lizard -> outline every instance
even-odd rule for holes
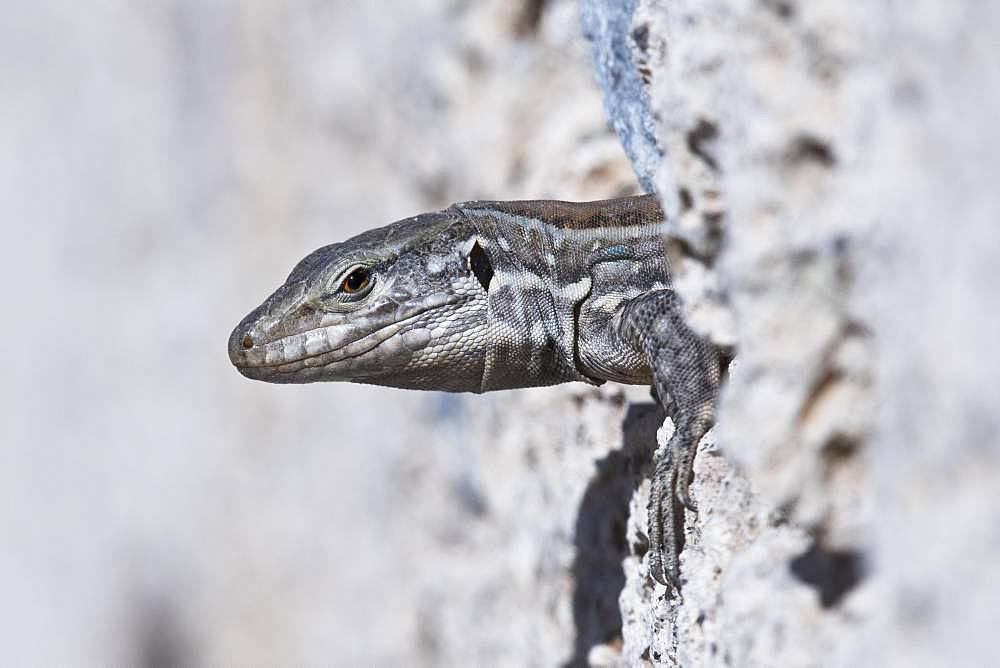
[[[647,384],[673,420],[676,428],[654,466],[648,508],[648,574],[662,585],[680,588],[678,530],[683,530],[684,508],[697,511],[689,492],[697,444],[714,422],[714,408],[720,381],[720,350],[685,324],[681,300],[673,289],[664,243],[667,230],[663,210],[655,193],[593,202],[543,200],[462,202],[443,210],[407,218],[314,251],[297,263],[284,283],[235,327],[227,341],[231,363],[247,378],[275,383],[345,381],[411,389],[474,393],[559,384],[565,382]]]

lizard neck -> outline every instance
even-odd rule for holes
[[[454,205],[473,225],[492,262],[494,273],[488,292],[490,342],[484,365],[482,391],[577,381],[598,384],[579,355],[581,313],[595,290],[617,294],[625,287],[634,287],[638,291],[648,286],[629,285],[636,277],[628,275],[614,286],[595,282],[595,266],[610,263],[632,266],[649,263],[652,271],[642,273],[669,281],[660,239],[663,229],[663,213],[655,196],[649,195],[603,202],[571,203],[553,201],[475,202]],[[631,295],[622,293],[618,303]]]
[[[482,390],[487,391],[519,387],[542,386],[574,381],[592,382],[578,370],[576,359],[576,307],[586,296],[590,288],[589,277],[563,285],[553,282],[552,277],[521,268],[497,268],[488,293],[488,312],[490,339],[483,370]]]

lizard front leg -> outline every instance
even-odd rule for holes
[[[650,542],[649,573],[659,583],[679,587],[679,556],[676,536],[677,529],[683,529],[683,510],[675,507],[674,498],[691,511],[697,510],[689,492],[695,454],[699,441],[713,424],[715,402],[720,378],[719,357],[715,347],[688,327],[684,321],[680,300],[672,290],[660,289],[633,298],[622,309],[617,324],[618,334],[647,359],[656,394],[674,421],[675,431],[655,466],[648,509],[648,531]]]

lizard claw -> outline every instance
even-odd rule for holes
[[[675,574],[670,572],[664,567],[662,554],[655,550],[649,551],[648,568],[648,573],[656,582],[666,587],[674,587],[679,589],[679,583]]]
[[[678,570],[679,565],[676,535],[674,499],[674,484],[676,480],[676,469],[672,453],[668,450],[657,464],[651,484],[649,502],[647,510],[650,545],[648,565],[648,572],[655,581],[667,587],[673,586],[679,588]]]
[[[692,512],[697,513],[698,511],[696,503],[690,495],[688,489],[680,489],[680,485],[678,485],[678,489],[676,495],[677,500],[682,504],[684,508]]]
[[[647,567],[649,576],[661,585],[666,585],[662,565],[662,556],[654,549],[648,553]]]
[[[697,512],[697,506],[690,494],[689,488],[693,477],[693,465],[698,443],[693,434],[676,449],[676,455],[674,486],[674,491],[677,499],[683,507],[693,512]],[[689,422],[678,422],[677,428],[687,430]]]

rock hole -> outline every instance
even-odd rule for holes
[[[460,508],[469,515],[476,518],[485,517],[488,513],[488,509],[485,497],[481,493],[475,481],[467,475],[463,475],[453,482],[453,490],[454,496]]]
[[[176,602],[166,597],[151,595],[141,602],[133,617],[136,652],[133,665],[141,666],[145,668],[164,668],[172,666],[193,665],[197,663],[193,644],[184,627],[181,611]]]
[[[718,125],[705,119],[699,119],[695,126],[687,133],[686,138],[687,146],[691,153],[697,156],[713,171],[718,171],[718,163],[713,155],[714,143],[719,135]]]
[[[681,187],[677,190],[681,208],[681,213],[684,213],[692,209],[694,205],[694,201],[689,189],[685,187]]]
[[[804,553],[788,562],[791,573],[801,581],[813,587],[819,592],[821,606],[826,609],[836,606],[847,593],[857,585],[864,577],[864,561],[860,552],[845,550],[829,550],[823,548],[815,541]]]
[[[705,230],[705,240],[708,248],[707,259],[709,265],[714,265],[715,256],[717,255],[724,241],[724,228],[723,223],[725,218],[725,214],[721,212],[705,212],[703,215]]]
[[[846,461],[853,457],[859,449],[860,443],[857,437],[841,433],[834,433],[830,437],[824,444],[822,448],[821,453],[828,466],[832,466]]]
[[[797,418],[797,423],[801,425],[808,422],[816,409],[833,390],[843,378],[843,373],[838,369],[828,366],[812,385],[806,398],[800,408]]]
[[[791,20],[795,15],[795,6],[790,0],[763,0],[762,4],[767,8],[774,12],[781,20]]]
[[[649,550],[650,544],[648,537],[644,532],[637,532],[636,540],[632,543],[631,548],[632,554],[640,560],[644,557]]]
[[[513,26],[514,33],[519,37],[527,37],[537,33],[542,19],[547,0],[524,0]]]
[[[808,135],[800,135],[791,142],[785,158],[786,163],[794,167],[798,167],[808,164],[813,164],[830,169],[836,164],[836,158],[833,150],[828,143],[816,137]]]
[[[651,84],[653,75],[652,71],[648,65],[642,64],[637,69],[640,75],[642,82],[647,85]]]
[[[648,23],[644,23],[634,28],[631,34],[636,47],[640,52],[645,53],[649,50],[649,34],[650,32]]]

